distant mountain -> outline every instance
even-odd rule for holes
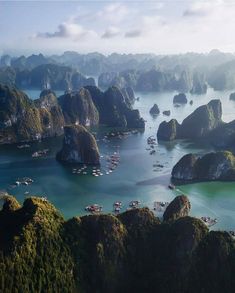
[[[86,54],[80,54],[76,52],[70,51],[65,52],[61,55],[45,56],[41,54],[28,56],[12,57],[8,55],[3,55],[0,60],[0,69],[10,66],[17,72],[21,72],[23,76],[27,71],[31,71],[40,66],[53,65],[57,66],[68,67],[86,76],[100,76],[100,86],[107,87],[114,85],[123,85],[140,88],[152,88],[151,90],[164,88],[182,91],[190,91],[195,94],[201,94],[206,92],[208,82],[215,90],[234,88],[235,82],[233,78],[235,70],[235,55],[231,53],[224,53],[217,50],[213,50],[207,54],[191,53],[171,55],[137,54],[120,54],[114,53],[110,55],[106,56],[97,52]],[[161,73],[163,79],[169,80],[170,86],[161,81],[161,85],[158,84],[159,80],[157,78],[157,85],[148,80],[149,86],[144,80],[148,78],[156,80],[155,74],[154,70]],[[110,75],[112,75],[111,83],[104,81],[110,79]],[[136,74],[141,78],[137,82]],[[0,82],[4,79],[0,78]]]
[[[12,86],[13,85],[18,87],[22,89],[27,88],[45,89],[62,90],[77,90],[84,86],[91,85],[95,85],[95,80],[92,78],[88,78],[86,77],[76,70],[69,67],[55,64],[43,64],[31,69],[26,69],[22,70],[11,67],[6,67],[0,68],[0,83]]]

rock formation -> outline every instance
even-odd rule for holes
[[[222,125],[222,106],[220,100],[211,100],[208,104],[198,107],[194,112],[184,119],[181,125],[175,120],[171,120],[170,122],[162,122],[159,126],[157,136],[159,140],[163,140],[186,139],[186,138],[191,139],[202,138],[209,134],[213,130]]]
[[[225,151],[221,152],[209,153],[203,156],[199,157],[192,154],[188,154],[181,158],[177,164],[173,167],[172,174],[172,180],[178,180],[183,182],[200,181],[217,181],[215,180],[224,181],[235,181],[235,156],[231,152]]]
[[[180,93],[176,95],[175,95],[173,99],[173,103],[176,104],[186,104],[188,101],[185,94],[184,93]]]
[[[229,99],[235,101],[235,93],[231,93],[229,97]]]
[[[235,268],[234,260],[235,246],[234,241],[229,233],[220,231],[209,231],[205,224],[199,219],[186,216],[190,207],[187,197],[179,197],[169,205],[169,209],[176,206],[171,215],[176,215],[162,224],[153,214],[150,210],[146,208],[127,211],[117,216],[107,214],[78,217],[66,220],[62,216],[50,202],[44,198],[36,197],[27,198],[22,206],[12,197],[8,195],[3,198],[4,203],[3,208],[0,212],[0,228],[1,242],[0,249],[1,275],[0,292],[7,292],[99,292],[158,292],[162,293],[179,292],[185,293],[189,292],[196,293],[211,292],[220,293],[221,289],[229,293],[234,291],[235,282],[233,275]]]
[[[28,141],[51,136],[61,135],[63,132],[64,120],[62,112],[58,105],[56,97],[52,94],[44,95],[38,100],[34,101],[30,100],[26,94],[14,88],[0,85],[0,105],[1,109],[0,116],[0,143],[15,143],[21,141]]]
[[[150,110],[149,113],[153,116],[160,114],[160,112],[159,108],[157,104],[154,104]]]
[[[129,98],[127,99],[119,88],[113,86],[106,90],[104,93],[95,87],[86,87],[89,91],[94,102],[99,112],[100,124],[103,124],[107,126],[114,127],[140,128],[144,128],[145,126],[144,120],[141,118],[138,110],[133,110],[130,102],[131,98],[130,99],[130,94],[128,94]]]
[[[56,157],[58,161],[66,163],[80,163],[92,165],[97,165],[101,162],[99,161],[100,157],[98,147],[96,141],[94,137],[91,133],[86,130],[86,128],[80,125],[71,125],[64,127],[64,138],[63,145],[62,149],[58,152]]]
[[[159,141],[169,141],[174,140],[178,138],[178,136],[180,125],[177,121],[176,119],[171,119],[169,122],[163,121],[159,126],[157,134],[157,137]]]
[[[73,124],[78,123],[85,126],[89,125],[93,126],[98,124],[99,122],[99,113],[94,104],[91,96],[89,91],[84,88],[82,88],[78,91],[74,91],[66,94],[60,97],[59,98],[59,102],[63,112],[66,124]]]
[[[164,114],[162,115],[169,116],[171,115],[171,111],[170,110],[166,110],[162,112]]]
[[[197,72],[194,72],[193,77],[193,86],[191,90],[190,91],[191,94],[198,94],[196,95],[206,94],[207,90],[207,85],[205,80],[205,76]]]
[[[176,220],[182,217],[188,216],[189,212],[191,208],[191,205],[187,197],[188,196],[182,195],[178,196],[167,206],[167,207],[163,215],[164,222],[165,221],[169,221]]]

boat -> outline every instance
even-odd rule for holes
[[[203,216],[202,218],[201,216],[201,220],[209,227],[214,226],[216,224],[217,224],[218,221],[215,217],[214,219],[210,217],[206,216],[208,217]]]
[[[28,144],[24,144],[22,145],[18,145],[17,147],[18,149],[29,148],[31,146]]]
[[[167,202],[155,201],[154,204],[154,211],[163,212],[164,212],[167,207],[169,204],[169,202]]]
[[[86,205],[85,210],[92,213],[98,213],[102,211],[102,206],[99,206],[98,204],[95,204],[87,206]]]
[[[41,157],[47,155],[49,151],[49,149],[45,149],[37,151],[32,154],[32,157],[35,158]]]
[[[134,200],[130,202],[129,206],[133,208],[135,208],[139,206],[140,205],[140,201],[138,200]]]
[[[112,205],[119,207],[123,206],[122,205],[122,202],[121,201],[117,201]]]
[[[169,189],[174,190],[176,188],[173,184],[169,184],[168,187]]]
[[[114,209],[115,214],[116,213],[119,213],[121,209],[120,207],[116,206]]]

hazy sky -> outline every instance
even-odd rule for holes
[[[82,53],[98,51],[104,53],[119,52],[123,53],[150,52],[159,54],[178,53],[190,51],[201,52],[207,52],[215,48],[224,51],[235,52],[235,1],[229,0],[219,0],[151,1],[91,1],[87,0],[83,1],[9,1],[0,1],[0,53],[22,54],[39,53],[59,53],[69,50],[74,50]]]

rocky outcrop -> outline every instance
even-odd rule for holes
[[[191,208],[191,205],[187,197],[188,196],[182,195],[178,196],[167,206],[167,207],[163,215],[164,222],[165,221],[169,221],[176,220],[179,218],[183,217],[188,216],[189,213]]]
[[[235,101],[235,93],[231,93],[229,97],[229,99]]]
[[[159,126],[157,134],[157,137],[159,141],[169,141],[177,139],[177,138],[179,131],[180,125],[177,121],[176,119],[171,119],[169,122],[163,121]]]
[[[186,104],[188,101],[185,94],[184,93],[180,93],[176,95],[175,95],[173,99],[173,103],[176,104]]]
[[[91,133],[86,130],[86,128],[80,125],[73,125],[69,126],[64,126],[64,137],[62,150],[58,152],[56,157],[58,161],[70,164],[73,163],[80,163],[92,165],[98,165],[100,162],[100,157],[98,147],[96,141],[94,137]]]
[[[67,90],[69,89],[74,90],[78,90],[82,87],[88,85],[95,85],[95,82],[93,78],[87,78],[80,73],[73,69],[69,67],[55,64],[44,64],[34,67],[31,71],[29,68],[20,71],[16,71],[15,84],[20,88],[36,88],[40,89],[45,88],[50,88],[54,90]]]
[[[97,125],[99,122],[99,113],[94,104],[91,96],[89,91],[84,88],[82,88],[78,91],[74,91],[66,94],[60,97],[59,98],[59,103],[62,109],[64,116],[66,124],[73,124],[78,123],[85,126],[91,125],[92,126]]]
[[[181,158],[177,164],[173,167],[172,174],[172,180],[178,180],[183,182],[200,181],[235,181],[235,156],[231,152],[226,151],[220,152],[210,153],[200,157],[192,154],[188,154]]]
[[[208,104],[198,107],[194,112],[184,119],[181,125],[175,120],[171,120],[170,122],[162,122],[159,126],[157,135],[159,140],[165,140],[165,141],[177,139],[193,139],[202,138],[210,134],[209,133],[223,124],[222,119],[222,106],[220,100],[211,100]]]
[[[215,147],[220,149],[229,150],[235,151],[235,120],[232,121],[228,123],[224,123],[218,126],[218,127],[211,131],[207,137],[208,141]]]
[[[234,291],[235,282],[233,276],[235,268],[234,260],[235,246],[234,241],[229,233],[220,231],[209,231],[206,225],[201,220],[187,216],[190,205],[186,197],[177,197],[169,206],[171,217],[162,223],[154,215],[149,209],[145,208],[127,211],[117,216],[106,214],[77,217],[65,220],[52,204],[44,198],[36,197],[27,198],[21,206],[12,196],[3,197],[4,207],[0,212],[0,228],[1,240],[0,247],[1,275],[0,292],[7,292],[77,292],[79,287],[80,292],[157,292],[163,293],[178,292],[186,293],[221,292],[221,288],[229,293]]]
[[[156,116],[156,115],[160,114],[160,112],[159,108],[157,104],[154,104],[150,110],[149,112],[152,116]]]
[[[205,80],[205,76],[201,74],[198,72],[194,72],[193,77],[193,86],[191,90],[190,91],[191,94],[201,95],[202,94],[206,94],[207,90],[207,85]]]
[[[0,105],[1,109],[0,114],[0,143],[15,143],[21,141],[29,141],[41,138],[60,135],[63,133],[64,120],[62,112],[53,93],[42,95],[40,99],[35,101],[30,100],[27,95],[17,89],[4,86],[0,86]]]
[[[86,87],[89,91],[94,102],[99,112],[100,123],[112,127],[117,127],[138,128],[144,128],[145,124],[144,120],[140,116],[139,111],[133,109],[130,102],[129,103],[130,97],[127,102],[127,100],[120,89],[112,85],[106,92],[101,92],[98,88],[94,87]]]
[[[164,114],[162,115],[169,116],[171,115],[171,111],[170,110],[166,110],[162,112]]]

